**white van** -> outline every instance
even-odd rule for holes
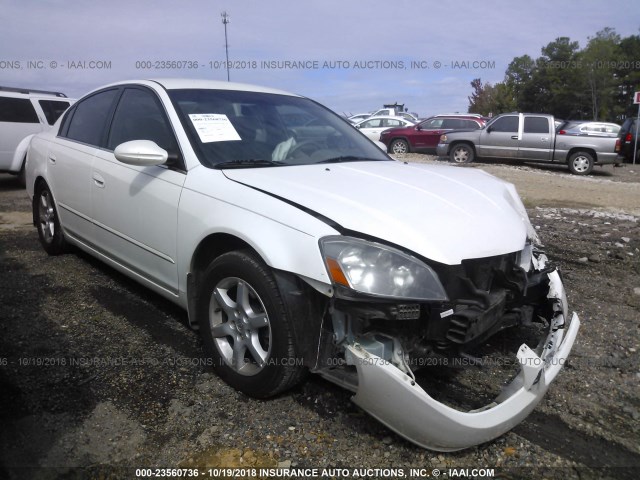
[[[24,164],[28,142],[27,138],[31,135],[48,129],[73,102],[62,93],[46,91],[14,88],[0,86],[0,171],[20,175],[20,180],[24,185]]]

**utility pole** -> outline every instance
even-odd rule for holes
[[[229,68],[229,63],[228,44],[227,29],[227,25],[230,21],[229,20],[229,16],[226,11],[221,12],[222,22],[224,24],[225,38],[225,42],[226,62],[227,76],[227,80],[230,81]]]

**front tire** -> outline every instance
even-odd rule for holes
[[[300,381],[305,370],[300,356],[297,351],[287,310],[273,275],[266,264],[249,251],[234,251],[222,255],[212,262],[205,273],[199,289],[198,312],[201,334],[207,354],[211,357],[217,374],[227,383],[236,389],[252,397],[263,398],[275,395],[292,387]]]
[[[450,160],[455,163],[461,163],[459,164],[469,163],[474,160],[475,154],[473,149],[469,144],[459,143],[461,144],[456,144],[451,147],[450,156]]]
[[[592,155],[586,152],[576,152],[570,156],[568,162],[568,166],[571,173],[578,175],[588,175],[592,171],[594,164],[594,160]]]
[[[53,197],[48,186],[42,185],[36,189],[33,199],[33,209],[40,243],[45,251],[50,255],[58,255],[67,251],[67,246],[62,229],[61,230],[58,214]]]
[[[391,142],[390,147],[389,149],[391,153],[396,154],[405,154],[410,152],[408,151],[410,151],[408,142],[402,139],[396,139]]]

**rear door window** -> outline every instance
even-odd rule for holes
[[[383,123],[384,128],[385,127],[400,127],[404,126],[404,123],[399,120],[393,119],[385,119]]]
[[[36,112],[30,100],[26,99],[9,97],[0,97],[0,122],[27,123],[40,123]]]
[[[464,120],[460,119],[445,119],[442,125],[443,130],[444,129],[463,129],[464,127]]]
[[[549,122],[547,118],[543,117],[525,117],[524,122],[524,133],[544,134],[550,132],[549,126]]]
[[[105,91],[102,91],[82,100],[76,104],[65,136],[70,139],[91,145],[97,146],[101,146],[104,137],[106,125],[111,113],[112,108],[118,92],[118,88]]]

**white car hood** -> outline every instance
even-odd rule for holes
[[[283,198],[323,215],[346,229],[372,236],[401,246],[432,260],[449,265],[458,264],[465,259],[485,257],[519,251],[524,247],[530,224],[525,210],[512,185],[476,169],[447,166],[433,166],[395,162],[352,162],[348,163],[226,170],[224,175],[233,180]],[[268,212],[260,212],[259,207],[253,207],[257,212],[268,216]]]

